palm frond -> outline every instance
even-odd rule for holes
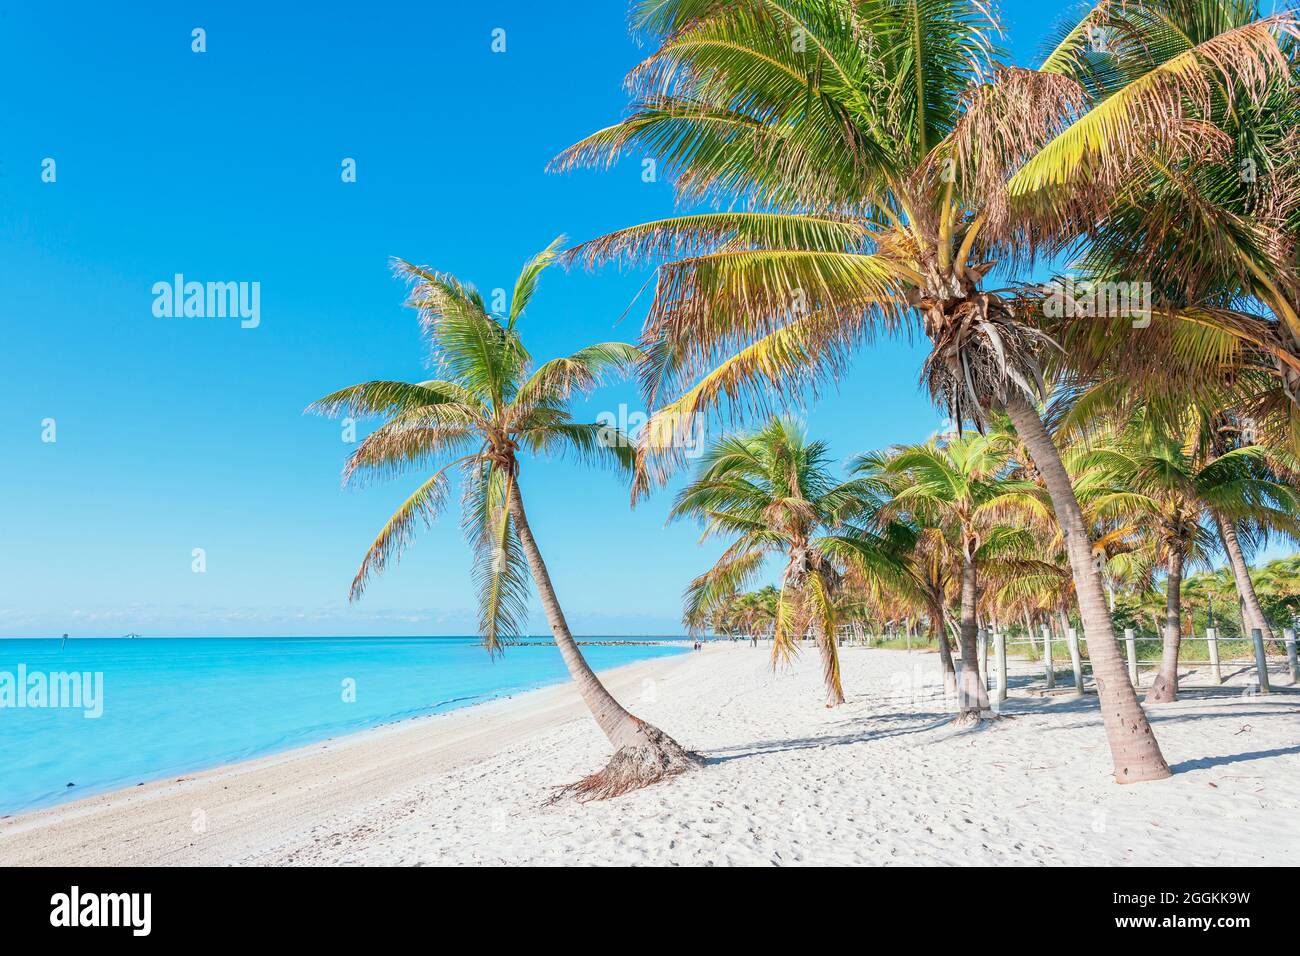
[[[417,521],[423,521],[427,528],[446,505],[448,484],[445,471],[457,463],[453,462],[436,472],[416,489],[398,508],[384,525],[370,546],[351,585],[349,599],[354,601],[360,598],[372,574],[382,573],[390,563],[395,563],[413,538]]]
[[[559,251],[566,238],[562,235],[556,238],[544,249],[526,263],[517,279],[511,298],[507,329],[513,330],[535,293],[540,275],[548,267],[559,260]]]
[[[520,636],[526,623],[530,577],[509,502],[508,482],[512,480],[498,464],[486,462],[477,464],[468,471],[463,499],[463,527],[474,554],[473,576],[478,598],[479,631],[485,647],[490,654],[497,654],[514,638]]]

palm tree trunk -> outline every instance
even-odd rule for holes
[[[942,607],[936,604],[930,606],[929,613],[932,629],[936,634],[943,673],[945,696],[955,694],[957,686],[957,679],[951,651],[951,647],[946,631]]]
[[[614,756],[604,769],[565,788],[562,792],[573,793],[579,800],[604,799],[616,796],[683,772],[703,763],[698,756],[686,750],[659,729],[632,715],[618,703],[587,664],[569,629],[547,569],[529,525],[516,477],[512,476],[508,483],[509,507],[545,613],[561,655],[570,674],[596,722],[615,748]]]
[[[1176,551],[1168,558],[1167,571],[1166,613],[1163,629],[1162,658],[1160,667],[1152,687],[1144,700],[1148,703],[1166,703],[1178,700],[1178,685],[1177,676],[1181,638],[1181,586],[1183,566],[1183,556]]]
[[[961,651],[961,668],[958,693],[959,721],[964,722],[978,721],[981,712],[989,710],[989,703],[978,665],[977,577],[975,559],[968,554],[964,554],[961,576],[961,614],[960,629]]]
[[[1062,640],[1068,644],[1069,640],[1068,636],[1071,625],[1068,612],[1063,608],[1057,608],[1057,620],[1060,630]]]
[[[1248,626],[1244,636],[1250,638],[1249,627],[1259,627],[1266,641],[1272,640],[1273,636],[1254,587],[1233,523],[1224,519],[1218,512],[1212,512],[1221,539],[1227,554],[1241,602],[1244,607],[1243,617],[1247,620]]]
[[[1036,409],[1020,393],[1013,393],[1005,408],[1045,482],[1066,541],[1084,633],[1088,646],[1117,783],[1124,783],[1163,779],[1171,773],[1131,684],[1107,607],[1100,574],[1093,561],[1092,549],[1081,510],[1055,444],[1047,432]]]

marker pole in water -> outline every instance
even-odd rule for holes
[[[1211,678],[1217,686],[1223,682],[1220,662],[1217,629],[1212,627],[1206,629],[1206,634],[1211,670]]]
[[[1271,692],[1268,675],[1266,657],[1262,632],[1260,628],[1251,628],[1251,634],[1255,652],[1258,688],[1258,693],[1267,694]]]
[[[1072,627],[1067,629],[1067,640],[1070,651],[1075,683],[1076,692],[1079,696],[1084,694],[1084,676],[1079,643],[1076,630]]]
[[[1136,641],[1134,629],[1126,627],[1125,632],[1126,654],[1128,663],[1130,680],[1135,690],[1139,685],[1139,675],[1136,654]]]
[[[1297,654],[1297,639],[1295,629],[1287,628],[1283,631],[1291,677],[1292,685],[1300,684],[1300,661]]]
[[[1044,659],[1046,686],[1049,689],[1053,689],[1055,685],[1054,665],[1052,653],[1052,637],[1050,629],[1048,625],[1042,625],[1041,627],[1044,643]]]

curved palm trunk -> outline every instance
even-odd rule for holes
[[[562,658],[592,716],[616,750],[606,768],[563,789],[583,800],[610,798],[642,787],[702,764],[702,760],[655,727],[628,713],[607,690],[585,660],[569,629],[546,567],[530,528],[516,478],[512,477],[507,485],[510,510],[546,616]]]
[[[831,708],[845,703],[838,652],[833,634],[827,634],[821,615],[813,614],[812,627],[821,658],[826,695],[826,707]]]
[[[1166,703],[1178,700],[1178,683],[1177,676],[1181,638],[1181,586],[1183,566],[1183,556],[1175,552],[1168,560],[1166,611],[1163,629],[1163,644],[1161,664],[1152,688],[1144,699],[1149,703]]]
[[[1243,609],[1243,615],[1248,625],[1244,633],[1249,638],[1249,627],[1259,627],[1266,641],[1273,639],[1273,635],[1258,598],[1238,538],[1235,527],[1231,522],[1226,520],[1217,512],[1212,512],[1221,539],[1230,564]]]
[[[1083,516],[1057,449],[1035,408],[1018,392],[1009,399],[1005,407],[1047,487],[1059,523],[1065,535],[1080,612],[1117,782],[1124,783],[1163,779],[1171,773],[1130,682],[1107,607],[1100,574],[1093,562],[1092,551]]]
[[[958,690],[959,722],[976,722],[982,712],[989,710],[989,703],[978,665],[977,577],[975,560],[970,556],[964,554],[961,576],[961,619],[960,623],[961,665]]]
[[[951,649],[951,645],[947,635],[942,607],[936,604],[932,604],[929,609],[931,628],[936,635],[943,674],[945,696],[956,694],[957,680]]]

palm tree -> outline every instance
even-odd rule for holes
[[[1082,23],[1038,71],[1003,66],[989,43],[1001,27],[985,5],[952,0],[905,4],[884,0],[642,0],[633,7],[633,23],[660,44],[627,78],[636,103],[627,119],[588,137],[559,156],[555,168],[611,163],[626,152],[656,155],[682,196],[742,201],[750,210],[690,215],[632,227],[584,244],[571,253],[591,266],[620,257],[663,261],[643,337],[650,361],[642,380],[651,407],[661,406],[644,435],[648,477],[676,462],[672,438],[697,415],[749,398],[791,394],[817,378],[841,374],[854,349],[878,331],[896,332],[918,323],[933,346],[921,376],[953,420],[984,422],[992,409],[1006,409],[1048,487],[1072,568],[1118,782],[1161,779],[1170,773],[1126,676],[1084,521],[1065,469],[1035,406],[1042,396],[1041,353],[1052,345],[1033,322],[1043,303],[1042,291],[990,288],[984,280],[1000,263],[1011,267],[1062,250],[1086,236],[1124,190],[1155,163],[1205,152],[1206,124],[1193,105],[1217,76],[1244,84],[1243,100],[1262,95],[1249,78],[1290,72],[1275,32],[1295,27],[1290,15],[1228,27],[1100,95],[1057,64],[1073,60],[1089,34]]]
[[[1051,513],[1041,489],[1031,481],[1009,476],[1012,460],[1005,444],[981,434],[897,448],[883,463],[886,473],[896,478],[893,497],[883,511],[888,516],[910,517],[924,527],[939,531],[930,538],[953,569],[951,577],[959,582],[961,667],[958,691],[959,722],[976,721],[989,706],[984,684],[978,669],[978,611],[981,567],[996,562],[1014,562],[1019,573],[1038,569],[1029,556],[1036,552],[1037,542],[1029,524]],[[856,462],[852,469],[855,474],[875,474],[880,464],[874,455]]]
[[[1261,605],[1274,620],[1295,627],[1300,616],[1300,554],[1271,561],[1253,574],[1254,589],[1261,599]]]
[[[827,708],[845,702],[836,638],[837,596],[843,574],[851,567],[870,575],[892,574],[901,580],[902,570],[886,541],[866,528],[878,505],[876,483],[860,480],[838,483],[832,478],[825,442],[808,442],[795,424],[775,417],[757,432],[725,437],[711,444],[701,459],[692,481],[678,494],[671,517],[696,517],[704,526],[704,538],[725,537],[732,542],[712,568],[692,581],[684,595],[687,621],[706,613],[757,576],[770,556],[779,555],[785,560],[775,618],[773,665],[795,653],[798,641],[810,628],[822,658]]]
[[[775,587],[768,585],[756,591],[739,594],[728,603],[734,610],[737,625],[742,633],[753,638],[774,629],[779,601],[779,593]],[[691,622],[689,618],[686,623],[690,626]]]
[[[1116,202],[1095,230],[1079,266],[1086,275],[1100,279],[1143,277],[1153,288],[1155,322],[1142,349],[1116,348],[1133,340],[1128,324],[1094,318],[1065,324],[1054,332],[1075,361],[1108,364],[1128,381],[1128,389],[1172,386],[1179,399],[1225,373],[1252,392],[1251,416],[1271,423],[1293,452],[1300,448],[1300,209],[1293,199],[1300,190],[1300,168],[1293,159],[1300,144],[1300,69],[1293,12],[1272,20],[1290,67],[1234,79],[1230,72],[1212,79],[1197,107],[1207,122],[1205,136],[1215,147],[1199,163],[1161,163]],[[1245,36],[1261,20],[1257,3],[1240,0],[1151,0],[1141,3],[1099,3],[1062,43],[1046,67],[1070,76],[1104,97],[1122,88],[1135,75],[1174,70],[1197,47],[1228,35]],[[1084,42],[1089,36],[1106,38],[1100,51]]]
[[[1235,519],[1214,508],[1209,509],[1239,595],[1243,616],[1248,621],[1247,628],[1258,627],[1267,641],[1272,639],[1272,628],[1259,599],[1247,561],[1247,549],[1253,550],[1266,541],[1272,532],[1294,540],[1300,528],[1297,511],[1300,500],[1287,476],[1296,472],[1294,456],[1279,449],[1253,445],[1254,437],[1238,416],[1221,413],[1214,416],[1197,416],[1200,430],[1197,454],[1207,461],[1222,460],[1232,449],[1249,448],[1251,455],[1233,458],[1230,468],[1240,478],[1262,482],[1253,488],[1263,494],[1246,513]]]
[[[1115,439],[1079,454],[1080,493],[1100,515],[1129,521],[1135,533],[1144,530],[1149,539],[1151,563],[1165,569],[1166,600],[1161,667],[1146,702],[1161,703],[1177,700],[1177,674],[1182,623],[1182,582],[1189,563],[1207,564],[1218,540],[1235,543],[1235,527],[1239,521],[1288,531],[1295,529],[1300,500],[1295,491],[1264,472],[1268,452],[1257,446],[1243,446],[1208,459],[1198,454],[1197,432],[1188,440],[1140,418],[1129,423]],[[1253,592],[1242,560],[1242,595]]]
[[[519,479],[523,455],[572,454],[581,460],[627,469],[633,462],[629,437],[608,426],[574,421],[566,407],[571,396],[594,390],[608,376],[633,370],[642,358],[635,346],[605,342],[535,366],[518,328],[543,271],[556,260],[559,238],[521,269],[506,317],[490,315],[479,292],[449,275],[396,259],[395,270],[412,284],[407,304],[417,310],[435,363],[448,377],[424,382],[372,381],[342,389],[315,402],[308,410],[328,415],[381,416],[385,419],[351,454],[344,470],[345,482],[363,476],[434,470],[395,512],[373,541],[352,583],[350,599],[359,599],[371,575],[382,572],[408,545],[418,522],[432,523],[447,503],[450,470],[458,467],[464,478],[463,523],[474,554],[480,629],[487,651],[495,655],[526,623],[527,563],[560,653],[585,703],[616,752],[606,767],[565,789],[583,800],[611,797],[687,770],[700,760],[658,729],[632,715],[618,703],[587,664],[570,631],[526,514]]]
[[[907,550],[906,560],[909,570],[918,583],[923,613],[929,618],[930,630],[936,638],[946,694],[956,694],[958,686],[951,645],[945,624],[950,593],[953,589],[954,577],[950,551],[941,525],[926,523],[924,516],[913,514],[908,522],[913,534],[912,544]],[[873,466],[867,465],[865,458],[856,462],[855,469],[860,473]]]

